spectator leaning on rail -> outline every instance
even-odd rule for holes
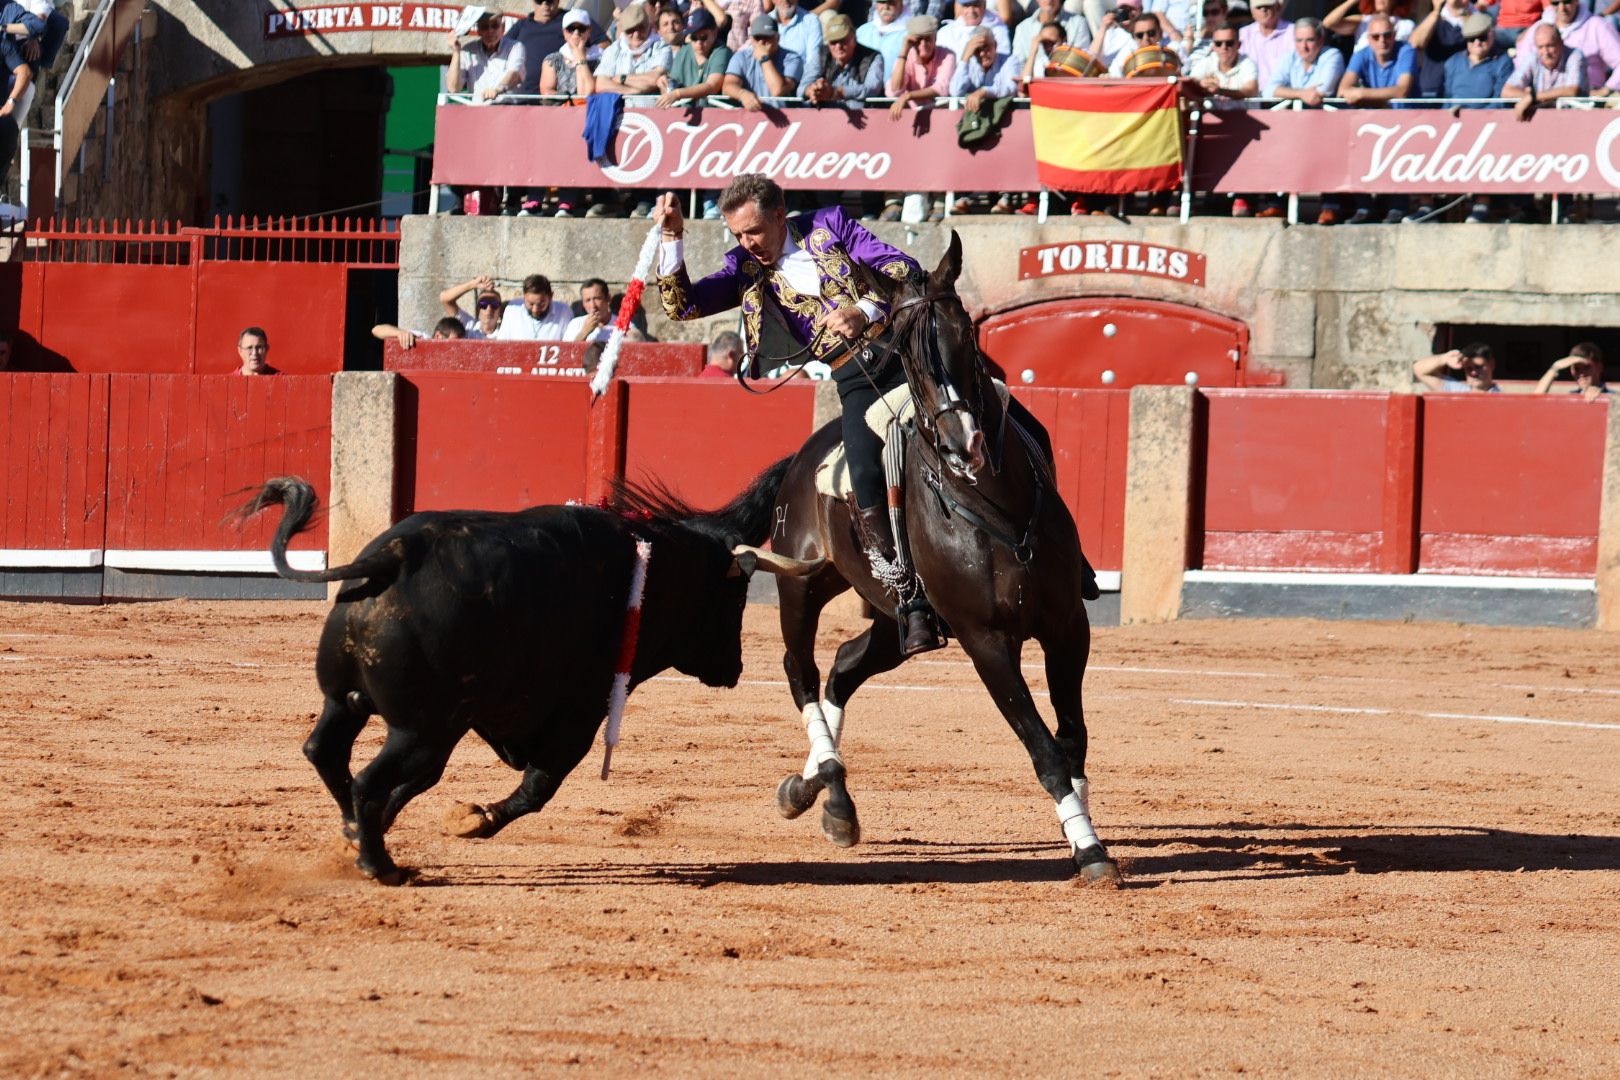
[[[573,315],[568,304],[553,299],[551,282],[543,274],[530,274],[522,283],[522,299],[508,302],[503,313],[500,327],[491,337],[497,340],[546,341],[560,340]]]
[[[860,109],[868,97],[882,97],[887,72],[881,53],[858,42],[851,21],[844,15],[834,14],[826,20],[823,30],[823,43],[806,62],[803,75],[803,96],[814,106],[832,105]]]
[[[1354,52],[1338,87],[1338,96],[1356,108],[1375,108],[1398,107],[1398,103],[1412,96],[1416,81],[1416,52],[1411,45],[1396,41],[1394,23],[1388,16],[1376,14],[1363,21],[1368,47]]]
[[[501,324],[505,305],[501,294],[494,286],[494,278],[489,275],[482,275],[450,287],[439,293],[439,300],[446,316],[454,318],[465,328],[467,338],[476,340],[494,337]],[[475,292],[475,314],[469,314],[458,306],[460,298],[470,292]]]
[[[871,17],[857,29],[856,35],[859,43],[878,51],[884,57],[884,73],[892,71],[895,61],[900,57],[906,38],[906,20],[900,0],[873,0]],[[1042,0],[1055,3],[1060,0]]]
[[[1294,52],[1285,66],[1273,74],[1273,83],[1266,88],[1266,96],[1299,101],[1307,108],[1320,108],[1324,100],[1336,92],[1344,71],[1343,56],[1335,49],[1324,49],[1325,41],[1323,26],[1317,19],[1306,17],[1293,24]],[[1341,206],[1338,197],[1328,196],[1324,200],[1316,223],[1324,225],[1336,224],[1340,220]],[[1261,216],[1282,217],[1281,206],[1272,202],[1261,212]]]
[[[937,46],[938,19],[929,15],[916,15],[908,20],[906,41],[900,58],[891,70],[887,85],[889,96],[895,99],[890,108],[890,119],[899,121],[910,104],[928,105],[936,98],[948,95],[956,64],[955,55]]]
[[[563,332],[562,339],[569,342],[606,342],[611,335],[614,312],[612,306],[610,289],[601,278],[590,278],[581,285],[580,297],[583,314],[572,318]],[[626,330],[625,341],[643,341],[645,336],[632,325]]]
[[[963,99],[962,117],[957,128],[959,145],[968,146],[990,137],[1003,121],[1004,114],[1017,94],[1020,69],[1016,60],[997,50],[995,38],[990,28],[981,26],[966,42],[953,75],[950,96]],[[989,202],[987,194],[963,193],[953,204],[951,213],[966,214]],[[996,204],[1002,214],[1013,210],[1008,194],[1002,193]]]
[[[781,48],[776,18],[768,12],[754,17],[751,23],[749,46],[732,57],[723,82],[724,94],[739,101],[746,110],[757,112],[764,108],[769,98],[772,105],[778,104],[779,100],[796,96],[799,82],[803,72],[803,57]]]
[[[729,48],[718,42],[718,29],[713,15],[703,7],[694,7],[686,21],[686,41],[676,53],[668,77],[660,84],[662,91],[657,103],[661,107],[704,104],[707,97],[720,94],[723,89],[725,74],[733,54]]]
[[[1490,16],[1476,11],[1464,21],[1464,51],[1451,56],[1445,61],[1439,96],[1448,99],[1500,99],[1513,70],[1513,61],[1496,48],[1497,38]],[[1490,200],[1488,196],[1475,196],[1466,222],[1483,224],[1489,220]],[[1457,112],[1462,108],[1494,108],[1499,104],[1481,102],[1454,107]],[[1419,206],[1416,216],[1425,217],[1429,211],[1428,206]]]
[[[1470,392],[1501,393],[1501,387],[1494,382],[1494,355],[1489,346],[1482,343],[1474,343],[1421,359],[1413,363],[1413,374],[1429,391],[1440,393],[1461,393]]]
[[[673,60],[673,51],[653,33],[647,9],[640,3],[631,3],[616,15],[618,35],[604,51],[595,72],[594,91],[626,95],[657,94],[659,81],[665,76]]]
[[[1541,101],[1570,96],[1584,96],[1588,93],[1587,66],[1580,50],[1567,48],[1557,28],[1551,23],[1540,23],[1531,32],[1535,58],[1528,68],[1516,70],[1503,88],[1504,97],[1514,100],[1515,117],[1522,121],[1530,119]]]
[[[1221,23],[1210,37],[1210,51],[1193,60],[1188,70],[1188,76],[1199,83],[1203,90],[1213,98],[1215,109],[1243,108],[1242,101],[1258,94],[1258,72],[1253,60],[1240,53],[1238,31]]]
[[[236,373],[245,376],[271,375],[279,373],[267,363],[269,346],[267,333],[259,326],[251,326],[244,329],[239,333],[237,349],[239,364]]]
[[[1548,0],[1548,9],[1537,26],[1555,25],[1567,49],[1579,52],[1584,57],[1586,81],[1592,96],[1606,96],[1620,88],[1620,34],[1604,16],[1593,16],[1586,0]],[[1515,57],[1516,70],[1522,73],[1536,61],[1531,51],[1520,46]]]
[[[1575,387],[1568,393],[1581,395],[1584,400],[1591,401],[1601,400],[1611,393],[1604,381],[1604,369],[1601,350],[1592,342],[1581,342],[1571,347],[1571,354],[1555,362],[1542,376],[1533,391],[1538,394],[1549,394],[1560,373],[1566,373],[1575,381]]]
[[[466,338],[467,334],[465,327],[455,318],[446,316],[438,321],[430,335],[402,328],[392,324],[383,323],[373,326],[371,333],[373,337],[381,341],[396,340],[403,350],[412,350],[420,339],[429,337],[433,340],[453,340]]]
[[[564,41],[560,48],[543,59],[538,92],[545,95],[564,95],[572,99],[582,100],[594,92],[595,82],[593,71],[603,56],[602,48],[590,43],[592,24],[590,16],[581,9],[571,9],[561,19]]]
[[[453,30],[449,36],[451,51],[446,83],[447,90],[452,93],[469,92],[475,104],[488,104],[499,100],[507,93],[516,89],[523,80],[526,62],[526,54],[523,46],[515,39],[503,37],[501,15],[487,12],[479,17],[472,31],[473,40],[463,45]]]
[[[1013,33],[1011,55],[1021,72],[1035,47],[1036,38],[1043,27],[1055,23],[1062,25],[1067,43],[1077,48],[1088,49],[1091,43],[1091,30],[1086,18],[1082,14],[1067,15],[1064,10],[1064,0],[1037,0],[1034,11],[1018,23]]]

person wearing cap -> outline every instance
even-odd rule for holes
[[[775,100],[795,96],[803,71],[803,57],[781,48],[776,18],[768,12],[754,17],[750,25],[749,47],[733,56],[727,69],[723,84],[724,94],[739,101],[746,110],[757,112],[764,107],[766,98]]]
[[[823,27],[820,19],[799,6],[796,0],[776,0],[774,7],[766,9],[775,16],[780,46],[784,51],[797,54],[804,62],[819,49],[823,41]]]
[[[660,107],[674,107],[687,103],[703,105],[707,96],[722,93],[725,74],[733,55],[729,48],[718,42],[718,28],[712,13],[702,6],[694,6],[685,22],[686,43],[676,52],[669,74],[660,84],[661,95],[656,103]]]
[[[451,49],[445,88],[451,93],[470,92],[476,104],[487,104],[496,101],[519,86],[524,75],[526,56],[525,48],[515,40],[503,37],[501,15],[487,12],[479,17],[470,33],[472,40],[463,45],[453,30],[449,36]]]
[[[672,192],[661,196],[653,214],[662,231],[656,279],[666,316],[677,321],[707,319],[739,307],[745,345],[753,370],[768,370],[785,362],[820,361],[831,367],[841,406],[841,425],[854,503],[849,514],[878,572],[896,570],[895,538],[889,526],[879,436],[867,425],[866,416],[882,394],[906,385],[899,353],[881,338],[891,312],[890,299],[899,283],[920,278],[923,272],[914,259],[884,242],[849,217],[839,204],[789,217],[781,187],[760,173],[737,176],[720,198],[720,208],[729,232],[738,240],[717,271],[694,282],[686,267],[680,199]],[[899,609],[906,655],[938,646],[931,612],[910,581],[901,578]]]
[[[1089,24],[1083,14],[1066,14],[1063,0],[1037,0],[1033,14],[1018,23],[1012,38],[1011,55],[1021,71],[1035,47],[1036,38],[1043,27],[1055,23],[1062,25],[1067,43],[1077,48],[1089,50],[1092,43],[1092,34]]]
[[[604,51],[595,73],[594,90],[598,93],[616,93],[624,95],[657,93],[659,80],[666,74],[673,60],[673,52],[653,31],[646,7],[637,1],[621,10],[616,17],[618,35]]]
[[[495,288],[493,276],[485,274],[448,288],[439,294],[439,300],[446,316],[457,319],[466,330],[467,339],[493,338],[501,325],[504,303],[501,293]],[[476,291],[475,314],[469,314],[458,305],[461,296]]]
[[[957,58],[959,67],[968,41],[986,22],[985,0],[956,0],[954,18],[943,23],[938,31],[936,41],[938,48],[948,51]],[[1003,25],[992,27],[996,50],[1004,55],[1011,52],[1011,43],[1007,28]]]
[[[882,54],[858,42],[853,25],[847,16],[835,13],[825,20],[823,44],[807,61],[804,73],[804,97],[814,106],[834,105],[846,108],[862,108],[868,97],[883,96],[886,70]]]
[[[925,104],[948,94],[956,63],[956,55],[937,46],[938,20],[930,15],[915,15],[908,20],[906,41],[900,58],[891,70],[887,88],[894,101],[890,107],[891,119],[897,121],[903,117],[905,109],[912,103]]]
[[[563,29],[564,43],[557,51],[546,57],[543,63],[539,93],[546,95],[565,95],[573,99],[584,99],[594,92],[593,70],[599,63],[604,52],[601,47],[590,43],[592,24],[590,16],[582,9],[571,9],[561,19]]]
[[[1281,18],[1281,0],[1251,0],[1250,8],[1253,21],[1239,31],[1241,52],[1255,62],[1260,87],[1263,94],[1269,94],[1271,86],[1280,79],[1293,54],[1293,22]]]
[[[885,77],[900,57],[906,37],[905,22],[902,0],[873,0],[870,18],[857,29],[856,36],[859,43],[879,52],[883,56]]]

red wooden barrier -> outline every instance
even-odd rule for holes
[[[108,377],[37,374],[0,374],[0,549],[63,550],[96,550],[105,548],[108,399]]]
[[[490,376],[482,373],[404,373],[400,454],[404,480],[401,493],[404,511],[471,508],[506,510],[585,499],[585,463],[590,408],[588,387],[582,381]]]
[[[384,370],[406,372],[451,371],[523,374],[580,379],[586,378],[581,366],[587,346],[579,343],[472,340],[437,341],[421,339],[411,350],[402,349],[395,340],[384,343]],[[706,346],[699,343],[626,343],[623,347],[615,372],[618,377],[647,376],[697,376],[706,362]]]
[[[279,515],[265,515],[241,530],[221,519],[268,477],[291,474],[307,479],[324,500],[330,484],[331,377],[204,377],[125,374],[109,377],[106,549],[116,550],[238,551],[266,549]],[[325,518],[319,516],[311,529],[292,541],[293,549],[326,550]]]
[[[342,371],[349,267],[342,264],[236,263],[202,262],[197,268],[194,340],[188,352],[193,358],[191,370],[198,374],[222,374],[235,371],[241,362],[235,350],[241,330],[251,325],[264,328],[270,343],[269,364],[284,374],[318,374]]]
[[[628,381],[628,414],[624,461],[625,475],[632,480],[647,477],[660,479],[697,508],[717,508],[741,492],[755,475],[783,456],[796,452],[810,435],[814,406],[814,387],[808,380],[798,380],[764,397],[751,396],[729,380],[659,380],[637,379]]]
[[[1121,568],[1126,469],[1129,435],[1129,394],[1122,391],[1019,388],[1015,394],[1047,429],[1053,441],[1059,492],[1077,522],[1084,551],[1096,570],[1117,570]]]
[[[1203,568],[1217,569],[1278,570],[1301,569],[1402,573],[1414,570],[1412,540],[1418,401],[1414,396],[1348,392],[1327,394],[1308,391],[1228,392],[1208,392],[1206,475],[1203,493]]]
[[[1424,398],[1421,535],[1421,568],[1427,571],[1461,573],[1481,572],[1546,576],[1589,576],[1595,573],[1603,459],[1608,402],[1589,403],[1564,397],[1438,395]]]

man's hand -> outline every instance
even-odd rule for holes
[[[1321,106],[1323,99],[1323,95],[1319,90],[1313,87],[1307,87],[1301,91],[1301,98],[1308,107],[1316,108]]]
[[[1517,99],[1514,106],[1515,119],[1522,122],[1528,121],[1535,111],[1536,105],[1535,99],[1527,94]]]
[[[492,275],[486,274],[476,276],[472,283],[473,287],[480,292],[493,290],[495,286],[495,280]]]
[[[982,87],[971,92],[965,99],[965,109],[969,112],[976,112],[981,111],[989,95],[987,89]]]
[[[892,103],[889,108],[890,120],[897,121],[901,120],[904,114],[909,98],[903,94]]]
[[[1359,104],[1363,97],[1363,91],[1361,87],[1349,87],[1342,91],[1341,96],[1346,102],[1352,105]]]
[[[758,61],[762,62],[770,57],[773,49],[774,42],[767,38],[750,38],[752,56]]]
[[[1205,92],[1213,95],[1217,93],[1219,89],[1219,80],[1213,75],[1208,75],[1199,80],[1199,84]]]
[[[407,350],[413,349],[417,341],[416,336],[411,331],[402,328],[397,331],[396,340],[402,349]]]
[[[762,100],[755,94],[748,92],[739,98],[746,112],[760,112],[764,108]]]
[[[831,88],[824,78],[818,78],[803,90],[803,97],[815,105],[820,105],[832,100]]]
[[[859,338],[871,323],[865,314],[859,307],[845,306],[836,309],[826,314],[823,319],[825,329],[846,339],[853,340]]]
[[[1443,354],[1445,366],[1454,370],[1462,370],[1464,366],[1461,350],[1453,349]]]
[[[672,191],[657,197],[653,213],[653,219],[659,226],[665,239],[677,239],[684,233],[684,222],[677,196]]]
[[[667,108],[674,107],[680,103],[681,99],[673,89],[666,89],[659,97],[656,102],[656,106],[660,108]]]

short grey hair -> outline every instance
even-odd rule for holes
[[[1310,31],[1317,40],[1325,40],[1325,32],[1321,20],[1314,17],[1306,16],[1295,21],[1294,26],[1296,30],[1303,29]]]
[[[745,173],[736,177],[720,196],[719,205],[722,214],[731,214],[749,202],[754,202],[762,212],[767,213],[776,210],[785,210],[785,196],[780,186],[763,173]]]
[[[712,356],[716,355],[733,354],[740,357],[744,352],[744,344],[742,338],[736,333],[732,331],[723,331],[716,336],[708,347],[708,354]]]

